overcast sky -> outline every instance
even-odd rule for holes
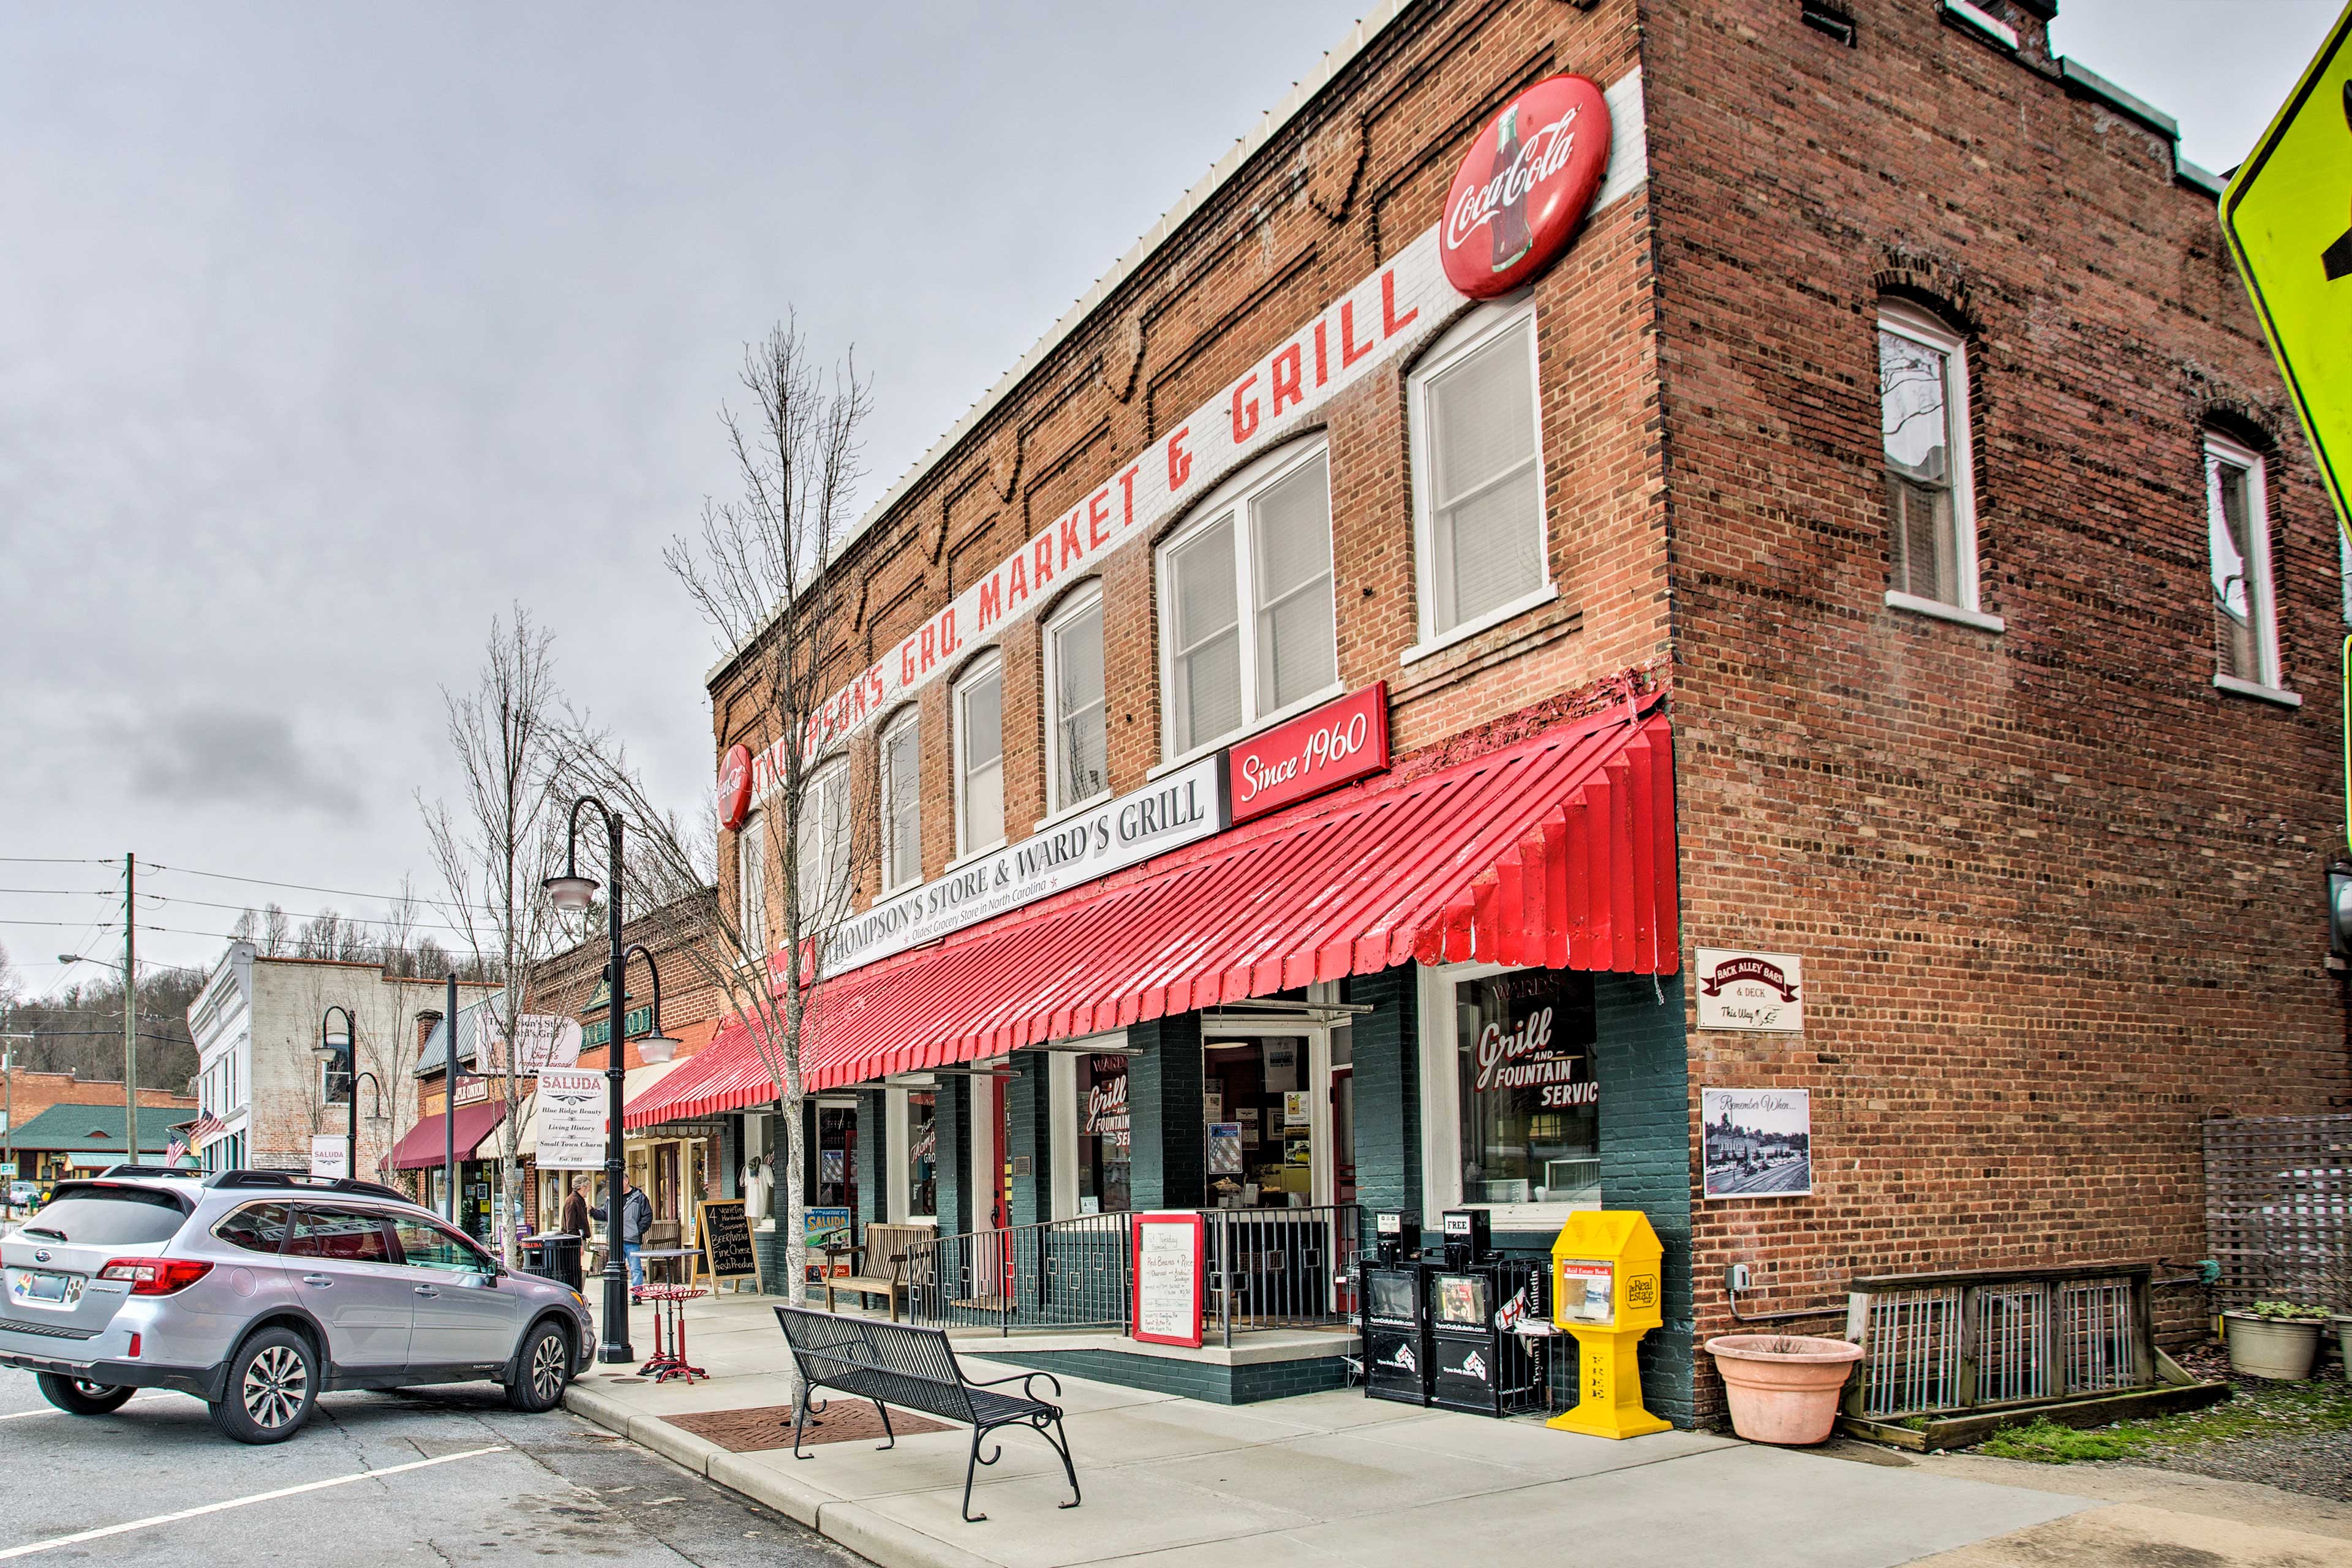
[[[867,494],[886,487],[1352,24],[1361,0],[1193,0],[1170,6],[995,2],[988,5],[466,6],[0,5],[0,857],[142,858],[142,886],[184,900],[142,908],[142,956],[208,963],[235,913],[186,900],[377,914],[373,900],[204,880],[191,869],[373,892],[430,878],[413,795],[445,789],[439,687],[469,680],[490,618],[519,598],[553,629],[562,685],[625,733],[682,806],[708,787],[707,632],[658,563],[659,546],[730,481],[715,419],[743,342],[792,306],[821,349],[855,348],[875,387]],[[2186,154],[2218,172],[2240,160],[2334,17],[2334,0],[2063,0],[2055,47],[2181,120]],[[59,951],[120,952],[119,910],[98,898],[0,892],[0,937],[36,988],[56,983]],[[0,864],[7,889],[106,889],[120,873],[99,865]]]

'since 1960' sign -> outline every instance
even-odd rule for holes
[[[1386,683],[1378,682],[1231,747],[1229,774],[1233,819],[1238,823],[1385,769],[1390,764]]]
[[[1131,793],[1045,827],[1030,837],[980,858],[842,921],[830,934],[822,968],[826,975],[839,974],[1221,831],[1231,822],[1223,795],[1223,754],[1212,754]]]

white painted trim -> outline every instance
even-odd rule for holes
[[[2299,708],[2303,703],[2303,698],[2294,691],[2273,686],[2249,681],[2217,671],[2212,678],[2214,686],[2219,689],[2291,708]]]
[[[1422,1212],[1426,1221],[1450,1208],[1483,1207],[1488,1210],[1492,1226],[1498,1229],[1557,1229],[1575,1211],[1602,1207],[1606,1197],[1591,1203],[1495,1204],[1465,1205],[1462,1199],[1458,1088],[1450,1034],[1454,1016],[1453,991],[1459,983],[1514,972],[1515,965],[1473,963],[1439,966],[1416,965],[1423,1184]],[[1608,1041],[1597,1041],[1596,1049],[1607,1048]]]
[[[1890,588],[1885,595],[1885,603],[1888,607],[1947,621],[1995,634],[2005,633],[2005,620],[2001,616],[1958,606]]]
[[[887,898],[920,884],[922,879],[920,839],[921,797],[920,763],[920,717],[919,704],[908,703],[900,714],[892,718],[881,731],[877,750],[877,782],[880,798],[878,856],[882,897]],[[900,731],[910,728],[916,736],[916,776],[912,783],[915,793],[918,825],[917,863],[912,879],[894,884],[890,878],[890,847],[892,830],[893,778],[888,765],[892,739]]]
[[[1537,312],[1531,289],[1512,300],[1473,310],[1450,328],[1412,372],[1407,390],[1418,648],[1433,651],[1557,595],[1551,569],[1547,476],[1543,441],[1543,399]],[[1429,450],[1429,387],[1436,380],[1513,331],[1525,331],[1530,400],[1542,580],[1541,589],[1441,632],[1433,625],[1434,553],[1433,463]]]
[[[1897,300],[1881,301],[1877,318],[1877,330],[1906,338],[1945,355],[1948,371],[1945,392],[1955,538],[1956,574],[1961,597],[1958,605],[1943,605],[1981,616],[1977,507],[1973,477],[1972,383],[1965,339],[1927,311]],[[1904,594],[1905,608],[1939,603]],[[1878,362],[1877,345],[1874,338],[1871,356],[1874,366]],[[1889,534],[1890,565],[1894,556],[1894,541]]]
[[[2207,500],[2208,563],[2206,586],[2210,587],[2211,536],[2218,501],[2217,469],[2223,463],[2244,469],[2248,479],[2249,540],[2252,547],[2252,603],[2258,614],[2257,653],[2262,674],[2257,681],[2216,673],[2216,686],[2243,694],[2268,697],[2271,692],[2284,693],[2279,645],[2265,458],[2252,448],[2209,429],[2202,438],[2202,459]]]
[[[1109,730],[1108,700],[1108,626],[1101,622],[1104,596],[1099,576],[1073,590],[1042,626],[1042,706],[1045,716],[1045,757],[1049,819],[1083,809],[1112,796],[1108,782],[1103,789],[1084,799],[1064,805],[1058,798],[1061,764],[1058,633],[1090,609],[1096,613],[1104,650],[1104,726],[1107,751]]]
[[[1541,589],[1496,608],[1454,628],[1452,632],[1432,641],[1418,643],[1405,650],[1398,658],[1400,667],[1409,666],[1444,651],[1532,610],[1558,600],[1561,596],[1556,584],[1548,582]]]
[[[1007,773],[1003,726],[1003,668],[1001,654],[992,650],[974,659],[971,667],[959,676],[950,689],[951,752],[953,773],[951,795],[959,863],[1000,848],[1007,842],[1003,820]],[[994,837],[983,843],[970,843],[967,807],[966,727],[963,710],[968,690],[992,677],[998,687],[998,730],[999,825]]]
[[[908,1222],[908,1123],[907,1089],[893,1086],[885,1090],[885,1141],[881,1173],[886,1198],[885,1211],[891,1224],[903,1224]]]
[[[2021,37],[2013,26],[1968,0],[1944,0],[1944,11],[1983,33],[1988,37],[2012,51],[2021,48]]]
[[[1058,1051],[1047,1054],[1047,1092],[1049,1102],[1049,1173],[1051,1184],[1049,1219],[1063,1219],[1076,1215],[1077,1208],[1076,1159],[1077,1126],[1076,1098],[1076,1057]]]
[[[1337,646],[1337,586],[1332,529],[1331,488],[1328,439],[1319,435],[1285,445],[1248,464],[1192,507],[1184,520],[1158,542],[1154,554],[1155,589],[1159,606],[1160,727],[1164,766],[1172,766],[1215,750],[1276,720],[1257,710],[1258,655],[1257,641],[1258,591],[1253,506],[1258,498],[1307,466],[1319,460],[1325,468],[1325,558],[1331,586],[1333,644]],[[1233,731],[1202,740],[1179,756],[1172,749],[1173,651],[1174,602],[1171,587],[1170,563],[1174,552],[1228,517],[1234,557],[1241,721]],[[1318,693],[1279,709],[1281,714],[1303,710]]]

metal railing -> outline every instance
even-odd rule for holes
[[[945,1236],[913,1245],[908,1258],[910,1321],[929,1326],[1014,1329],[1126,1329],[1131,1306],[1132,1271],[1130,1214],[1109,1214]],[[1347,1326],[1354,1320],[1353,1281],[1361,1219],[1355,1205],[1307,1208],[1204,1210],[1204,1328],[1230,1345],[1234,1332],[1275,1328]]]
[[[1853,1288],[1846,1336],[1864,1347],[1860,1373],[1847,1387],[1848,1411],[1874,1419],[2000,1407],[2150,1385],[2157,1376],[2149,1310],[2150,1270],[2144,1266],[2083,1269],[2042,1269],[1855,1279]]]
[[[995,1326],[1002,1333],[1018,1328],[1121,1328],[1127,1326],[1131,1274],[1129,1216],[1112,1214],[945,1236],[914,1245],[908,1253],[910,1320],[929,1326]]]
[[[1360,1248],[1360,1215],[1356,1205],[1276,1209],[1212,1209],[1202,1211],[1205,1225],[1207,1312],[1223,1343],[1230,1346],[1234,1331],[1344,1326],[1353,1321],[1355,1267]]]

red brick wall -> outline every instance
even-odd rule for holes
[[[1748,1260],[1767,1291],[1749,1310],[1832,1300],[1853,1273],[2203,1254],[2200,1121],[2210,1115],[2316,1110],[2348,1089],[2342,984],[2325,971],[2320,876],[2342,833],[2334,655],[2342,634],[2335,525],[2249,308],[2221,248],[2212,198],[2175,181],[2169,144],[2110,107],[2066,93],[2023,6],[1988,0],[2026,36],[2021,60],[1940,19],[1929,0],[1858,2],[1859,47],[1808,31],[1783,0],[1643,5],[1673,581],[1685,942],[1800,952],[1811,989],[1803,1037],[1693,1033],[1692,1103],[1703,1084],[1812,1089],[1817,1197],[1698,1204],[1696,1266],[1701,1333],[1727,1329],[1720,1266]],[[1984,608],[2007,620],[1998,636],[1888,608],[1888,518],[1877,420],[1874,313],[1883,291],[1910,286],[1968,327]],[[2214,689],[2200,426],[2219,409],[2248,414],[2270,435],[2270,529],[2286,683],[2308,699],[2296,711]],[[2162,1327],[2191,1327],[2196,1294],[2160,1297]]]
[[[1588,10],[1552,0],[1490,0],[1407,16],[1360,56],[1323,100],[1309,106],[953,451],[921,476],[843,563],[861,579],[861,649],[879,653],[1073,504],[1433,223],[1463,151],[1506,100],[1527,83],[1568,69],[1612,84],[1636,65],[1632,0]],[[1410,667],[1398,662],[1418,636],[1404,382],[1412,354],[1402,355],[1328,405],[1339,668],[1345,688],[1391,681],[1394,748],[1404,753],[1515,711],[1538,697],[1663,658],[1667,630],[1646,195],[1641,189],[1598,213],[1568,258],[1536,284],[1552,571],[1560,600]],[[1153,549],[1139,539],[1103,563],[1111,787],[1136,790],[1161,757]],[[1007,835],[1024,838],[1045,810],[1042,614],[1003,633]],[[948,680],[915,696],[923,721],[925,875],[934,877],[955,853]],[[866,853],[860,905],[875,895],[876,724],[850,747]],[[722,679],[714,694],[718,748],[757,732],[749,671]],[[1414,323],[1433,342],[1443,321]]]
[[[15,1125],[21,1126],[56,1104],[121,1107],[124,1088],[120,1080],[80,1080],[74,1074],[19,1070],[12,1073],[11,1098]],[[138,1104],[147,1107],[168,1107],[187,1111],[192,1118],[198,1109],[196,1100],[153,1089],[139,1089]]]

